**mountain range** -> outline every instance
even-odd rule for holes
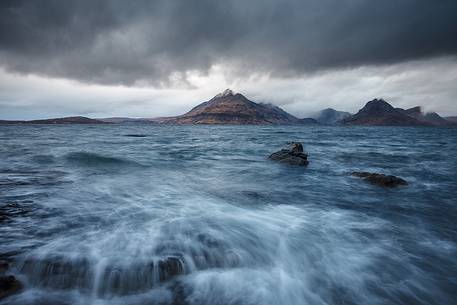
[[[299,118],[272,104],[260,103],[253,102],[240,93],[236,93],[228,89],[209,100],[198,105],[182,115],[172,117],[150,118],[138,118],[118,117],[93,119],[81,116],[27,121],[14,121],[0,120],[0,124],[110,124],[129,123],[168,124],[214,124],[251,125],[367,125],[394,126],[457,126],[457,117],[444,118],[434,112],[424,113],[420,106],[407,109],[395,108],[383,99],[375,99],[369,102],[355,114],[336,110],[329,108],[322,110],[313,118]]]

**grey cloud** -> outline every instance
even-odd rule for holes
[[[163,1],[3,1],[0,5],[0,64],[12,71],[74,79],[89,83],[126,84],[149,82],[157,86],[168,85],[172,77],[185,80],[185,71],[198,71],[204,73],[214,64],[231,65],[241,76],[253,73],[270,73],[277,76],[294,76],[308,72],[368,65],[381,65],[432,57],[457,54],[457,4],[456,0],[392,0],[380,1],[358,0],[291,0],[215,1],[209,0]]]

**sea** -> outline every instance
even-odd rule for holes
[[[198,305],[341,305],[401,304],[444,305],[457,304],[457,129],[416,127],[234,126],[190,126],[108,124],[100,125],[0,125],[0,260],[8,262],[10,268],[3,273],[15,276],[24,286],[20,292],[0,300],[0,305],[71,304],[108,304],[131,305],[149,304]],[[267,159],[270,154],[281,149],[291,141],[302,142],[310,162],[307,167],[286,165]],[[407,180],[408,186],[386,188],[370,184],[350,174],[354,171],[365,171],[395,175]]]

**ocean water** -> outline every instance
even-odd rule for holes
[[[327,304],[457,304],[457,130],[441,128],[242,126],[160,126],[148,125],[38,126],[0,126],[0,258],[11,262],[10,271],[25,284],[22,292],[2,300],[0,304],[117,304],[121,305],[152,304],[264,305]],[[290,141],[301,141],[309,155],[310,164],[307,168],[282,165],[269,160],[267,156]],[[398,175],[409,182],[409,186],[392,189],[376,187],[349,175],[358,170]]]

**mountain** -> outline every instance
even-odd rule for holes
[[[418,106],[412,108],[404,110],[400,108],[395,108],[398,110],[420,121],[421,122],[435,126],[449,126],[454,125],[454,123],[442,117],[438,114],[435,112],[431,112],[425,113],[422,111],[422,107]]]
[[[429,113],[425,113],[420,120],[426,122],[430,123],[437,126],[442,126],[453,125],[453,122],[451,122],[442,117],[435,112],[431,112]]]
[[[303,119],[299,119],[300,123],[300,124],[305,125],[318,125],[320,124],[316,119],[312,118],[301,118]]]
[[[315,118],[318,123],[326,125],[335,125],[339,124],[345,119],[351,116],[351,113],[347,112],[339,111],[336,110],[331,108],[327,108],[319,112],[317,116]]]
[[[388,125],[397,126],[419,126],[423,125],[428,126],[431,124],[419,120],[407,114],[405,110],[397,108],[395,108],[382,99],[374,99],[368,103],[354,115],[351,116],[343,120],[343,123],[347,125],[373,125],[390,126]]]
[[[32,120],[0,120],[0,124],[106,124],[106,122],[85,117],[81,116],[73,116],[75,117],[54,118],[50,119]]]
[[[248,99],[243,95],[239,93],[235,94],[232,90],[228,89],[223,92],[218,94],[208,101],[202,103],[192,109],[183,115],[174,117],[162,118],[155,119],[156,122],[166,124],[234,124],[238,125],[247,124],[297,124],[297,125],[310,123],[309,121],[297,118],[278,107],[273,105],[253,102]]]
[[[343,120],[343,123],[347,125],[381,125],[388,126],[386,125],[397,126],[457,126],[457,123],[451,121],[442,117],[435,112],[423,113],[422,108],[418,106],[409,109],[395,108],[382,99],[374,99],[366,104],[358,113]]]
[[[450,117],[445,117],[446,120],[451,122],[453,123],[457,123],[457,116],[448,116]]]

